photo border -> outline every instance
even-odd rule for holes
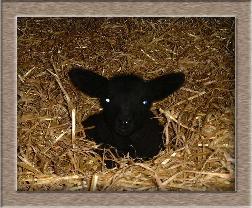
[[[1,111],[2,126],[1,131],[1,154],[2,158],[1,165],[1,203],[5,206],[37,206],[62,205],[66,206],[79,205],[91,206],[106,205],[154,205],[158,206],[167,205],[182,205],[191,206],[195,205],[228,206],[250,206],[250,165],[248,156],[250,155],[249,139],[250,91],[249,87],[250,63],[250,49],[249,45],[250,25],[250,1],[228,2],[154,2],[80,2],[22,2],[6,1],[2,3],[2,54],[1,89],[2,94]],[[223,192],[210,193],[206,192],[180,193],[176,192],[134,193],[129,192],[125,193],[84,193],[56,192],[34,193],[16,192],[16,136],[17,122],[16,113],[17,109],[16,92],[16,82],[16,17],[19,16],[125,16],[188,16],[192,17],[197,16],[236,16],[236,155],[237,159],[236,164],[236,192]]]

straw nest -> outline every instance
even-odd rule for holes
[[[17,75],[18,79],[17,104],[18,131],[17,146],[17,187],[19,191],[38,191],[55,190],[82,191],[235,191],[235,74],[235,18],[73,18],[17,18]],[[71,84],[67,75],[73,65],[81,66],[108,77],[121,73],[134,73],[147,80],[174,71],[183,71],[186,76],[186,83],[181,89],[166,99],[153,104],[152,110],[164,127],[163,135],[166,148],[150,161],[135,163],[127,155],[123,158],[115,158],[120,165],[118,168],[108,169],[104,166],[102,157],[96,154],[95,150],[99,145],[85,138],[85,130],[81,124],[84,119],[101,110],[98,101],[78,92]]]

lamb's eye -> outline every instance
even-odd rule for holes
[[[110,99],[108,98],[107,98],[104,100],[108,103],[110,103]]]
[[[142,103],[145,105],[148,103],[147,99],[146,101],[145,99]]]

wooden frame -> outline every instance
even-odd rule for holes
[[[249,64],[250,52],[249,44],[250,2],[243,1],[237,2],[144,2],[75,2],[19,2],[5,1],[2,5],[3,40],[2,51],[3,55],[2,66],[2,110],[2,149],[1,153],[2,159],[2,167],[1,171],[2,177],[2,205],[7,206],[44,205],[42,206],[57,205],[66,206],[77,205],[81,206],[102,205],[154,205],[158,206],[165,205],[182,205],[186,206],[199,205],[208,205],[215,206],[219,205],[248,206],[249,204],[250,185],[249,180],[250,167],[249,158],[250,152],[249,145],[249,114],[249,97],[249,76],[250,72]],[[235,16],[237,20],[237,77],[236,81],[237,99],[236,119],[237,157],[237,192],[233,193],[74,193],[16,193],[16,81],[16,16],[22,16],[45,15],[50,16],[67,15],[76,15],[93,16],[97,15],[116,16],[120,15],[131,16],[154,16],[158,15],[169,16]]]

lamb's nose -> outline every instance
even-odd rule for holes
[[[121,119],[119,120],[122,126],[128,126],[130,124],[131,120],[130,118],[126,118],[128,119],[125,118],[123,119]]]
[[[121,121],[121,122],[123,125],[127,125],[129,122],[128,120],[123,120],[125,121]]]

